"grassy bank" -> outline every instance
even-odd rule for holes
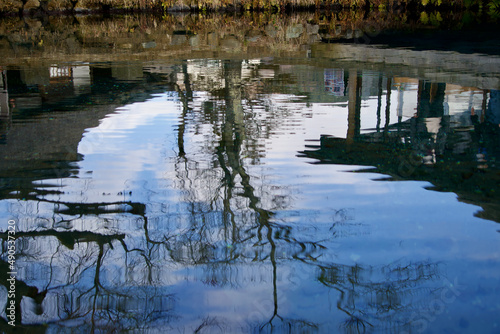
[[[430,32],[447,31],[463,36],[463,31],[486,22],[483,16],[471,12],[449,13],[440,12],[396,14],[387,12],[373,11],[367,13],[346,10],[332,13],[305,12],[290,14],[253,12],[214,14],[119,15],[108,18],[94,15],[41,17],[8,17],[0,20],[0,48],[3,58],[0,65],[14,65],[20,62],[39,62],[45,60],[49,63],[62,59],[69,61],[96,61],[142,59],[177,58],[182,55],[194,58],[211,58],[215,52],[224,52],[224,58],[243,53],[245,58],[295,54],[304,55],[309,46],[320,41],[351,41],[358,44],[372,44],[387,31],[392,39],[395,31],[405,32],[418,31]]]
[[[465,10],[483,11],[500,16],[500,0],[359,0],[1,0],[0,5],[0,14],[4,15],[63,14],[94,12],[131,12],[154,11],[158,12],[177,11],[196,11],[203,12],[226,11],[259,11],[284,12],[306,10],[322,10],[346,8],[389,10],[417,10],[421,11],[448,10]]]

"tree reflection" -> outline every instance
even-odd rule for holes
[[[251,135],[246,130],[248,120],[245,115],[245,89],[241,75],[241,61],[227,60],[222,65],[224,81],[224,103],[220,111],[212,109],[215,114],[224,115],[212,124],[214,128],[213,132],[221,136],[208,158],[210,170],[218,172],[211,173],[206,170],[199,171],[193,176],[200,177],[204,181],[191,179],[189,168],[178,169],[179,186],[184,190],[185,200],[190,211],[190,224],[175,238],[176,242],[164,241],[172,251],[174,261],[186,264],[204,265],[205,277],[202,282],[210,286],[238,288],[237,275],[230,275],[238,263],[258,262],[263,263],[269,261],[272,273],[272,306],[267,319],[256,326],[256,330],[263,332],[299,331],[316,332],[321,325],[298,318],[288,318],[280,314],[278,277],[281,262],[296,261],[318,270],[318,281],[340,293],[338,308],[348,316],[343,326],[346,332],[365,332],[386,322],[397,328],[412,326],[400,318],[402,313],[407,316],[413,307],[407,301],[409,293],[417,293],[415,288],[426,281],[439,278],[437,265],[420,263],[404,266],[397,264],[377,268],[341,265],[320,261],[322,253],[329,251],[320,241],[302,241],[291,226],[279,223],[275,216],[275,211],[267,208],[274,195],[267,184],[256,185],[255,178],[249,172],[242,156],[249,154],[244,149],[256,149],[244,144]],[[359,111],[360,105],[359,100],[352,105],[352,117],[357,123],[350,132],[353,139],[359,136]],[[359,96],[361,89],[360,77],[355,72],[350,81],[352,94]],[[197,330],[212,326],[221,326],[221,319],[206,318]],[[184,153],[178,163],[188,166],[191,159],[201,158]],[[384,274],[388,277],[399,276],[391,281],[373,280],[373,276],[379,276]],[[285,250],[286,256],[277,257],[278,249]],[[183,69],[185,86],[189,81]],[[214,176],[219,178],[218,183],[210,180]],[[183,101],[183,110],[187,109],[187,101]],[[244,205],[239,205],[241,199],[245,199]],[[179,122],[184,122],[184,112]],[[202,197],[209,200],[205,205]],[[185,131],[183,126],[177,131]],[[179,152],[185,151],[179,146]],[[180,252],[181,247],[187,251]],[[190,90],[186,85],[186,93]]]
[[[375,329],[380,330],[380,326],[387,327],[387,330],[396,331],[407,330],[413,326],[410,320],[412,312],[418,311],[419,305],[427,300],[438,299],[444,286],[429,293],[429,289],[425,286],[431,281],[436,281],[440,279],[439,266],[434,263],[420,262],[407,264],[395,263],[378,267],[349,266],[341,265],[319,266],[318,279],[324,285],[339,291],[341,297],[337,302],[337,308],[347,315],[343,325],[347,333],[360,333],[369,332]]]
[[[135,259],[129,261],[130,255],[134,259],[138,254],[148,266],[148,257],[144,250],[128,248],[125,233],[103,234],[86,231],[61,231],[54,229],[37,230],[17,232],[18,261],[33,261],[28,258],[37,254],[42,263],[33,265],[41,271],[37,274],[26,272],[28,276],[33,275],[32,279],[45,281],[45,286],[42,292],[38,292],[38,288],[28,286],[22,281],[16,280],[16,303],[20,328],[37,328],[34,319],[40,319],[57,314],[57,324],[72,323],[81,324],[86,331],[91,333],[103,331],[112,332],[134,329],[148,328],[149,324],[170,319],[173,300],[171,295],[164,292],[151,277],[151,268],[145,276],[150,278],[144,282],[127,277],[127,272],[133,269]],[[75,215],[77,209],[81,218],[87,218],[96,213],[96,207],[102,212],[105,207],[114,206],[108,203],[82,204],[58,202],[54,204],[54,213],[59,205],[66,207],[65,213]],[[124,258],[122,264],[111,264],[117,260],[114,247],[121,244]],[[22,310],[20,301],[28,296],[35,307]],[[141,210],[142,205],[133,203],[121,203],[125,206],[135,207],[134,214],[145,215]],[[31,320],[27,323],[22,323],[21,315],[27,315]],[[5,247],[8,234],[0,233]],[[52,225],[61,225],[59,221],[53,220]],[[117,208],[114,213],[121,213]]]
[[[210,289],[241,289],[244,281],[245,269],[258,265],[258,274],[271,276],[270,284],[257,280],[253,283],[272,290],[269,297],[271,307],[263,311],[265,316],[249,326],[256,332],[321,332],[322,324],[311,321],[306,317],[288,315],[280,301],[280,275],[290,268],[305,268],[315,275],[311,278],[338,294],[337,308],[343,315],[342,330],[348,333],[411,329],[410,313],[418,307],[416,302],[435,298],[436,292],[429,289],[440,277],[438,264],[425,262],[397,263],[375,266],[337,263],[331,245],[333,239],[342,237],[336,232],[340,225],[335,221],[327,235],[317,231],[310,234],[280,217],[280,212],[293,208],[292,190],[272,183],[258,170],[258,159],[263,156],[262,143],[287,117],[287,109],[274,108],[264,95],[255,94],[267,84],[261,82],[258,90],[252,80],[242,77],[242,60],[226,60],[216,64],[224,85],[207,91],[208,97],[201,107],[195,107],[197,89],[186,62],[176,66],[170,78],[180,100],[180,113],[176,133],[177,153],[173,158],[175,179],[172,184],[180,193],[177,203],[147,201],[139,203],[129,201],[88,203],[53,201],[43,198],[48,193],[26,191],[26,199],[44,208],[41,212],[50,221],[46,225],[17,233],[19,242],[30,241],[29,246],[19,254],[19,260],[40,271],[40,278],[27,275],[26,282],[37,281],[37,287],[19,281],[21,299],[30,297],[41,311],[20,310],[34,324],[40,324],[49,318],[53,327],[74,323],[91,332],[135,331],[152,328],[169,328],[176,317],[173,291],[179,270],[193,268],[197,279]],[[349,71],[349,87],[347,148],[339,154],[345,162],[345,151],[354,152],[367,149],[360,130],[362,79],[361,71]],[[387,79],[386,122],[381,126],[382,80],[378,77],[377,133],[391,143],[397,140],[389,123],[391,78]],[[197,332],[231,328],[222,317],[205,315],[193,330]],[[253,118],[252,108],[258,105],[267,113],[264,119]],[[192,138],[197,135],[204,136],[200,147],[190,146]],[[325,140],[322,150],[335,145]],[[312,156],[320,157],[323,152],[308,153]],[[361,157],[371,162],[372,154]]]

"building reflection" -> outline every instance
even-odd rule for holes
[[[495,190],[499,185],[498,170],[500,128],[498,120],[497,91],[481,90],[474,88],[464,88],[445,84],[396,77],[392,86],[392,78],[384,78],[388,85],[382,88],[382,79],[378,84],[379,88],[377,112],[377,124],[375,128],[360,129],[360,105],[365,97],[360,90],[360,72],[350,71],[348,83],[349,98],[348,109],[348,127],[345,139],[325,135],[320,138],[320,145],[314,150],[300,152],[305,156],[316,158],[325,163],[373,166],[377,172],[390,175],[393,179],[425,180],[432,183],[436,191],[452,191],[458,194],[460,200],[483,207],[483,211],[476,213],[480,217],[500,221],[500,208],[495,204],[498,200],[498,195]],[[396,110],[397,122],[390,123],[391,107],[391,91],[397,88],[398,100]],[[385,116],[385,124],[381,113],[382,105],[381,91],[386,87]],[[468,101],[454,99],[457,94],[471,94]],[[413,100],[403,97],[408,93]],[[412,91],[412,86],[416,89],[416,95]]]
[[[293,111],[273,107],[272,93],[303,96],[307,103],[325,102],[346,103],[348,114],[345,138],[321,137],[318,148],[301,153],[327,163],[373,166],[396,179],[430,180],[438,189],[455,191],[463,200],[482,205],[484,217],[498,217],[497,207],[474,193],[477,187],[491,187],[498,155],[498,91],[484,92],[480,107],[451,110],[446,84],[366,73],[355,69],[296,68],[311,82],[301,82],[287,64],[274,65],[263,61],[245,62],[233,59],[200,65],[189,61],[165,67],[105,64],[31,70],[8,70],[3,72],[2,121],[7,123],[2,153],[6,158],[1,165],[2,183],[1,198],[15,204],[10,214],[20,222],[18,261],[24,264],[16,303],[26,328],[47,322],[57,325],[72,322],[86,331],[133,331],[167,327],[180,316],[176,314],[176,299],[170,287],[179,283],[178,270],[196,267],[201,284],[215,288],[239,288],[246,279],[261,285],[270,284],[272,306],[253,330],[271,332],[286,328],[306,332],[320,331],[320,325],[299,317],[287,317],[281,312],[279,276],[287,267],[302,266],[313,272],[315,281],[338,293],[337,308],[344,319],[342,328],[347,333],[383,330],[411,330],[413,323],[409,320],[419,301],[434,300],[440,289],[429,293],[428,286],[441,279],[439,264],[426,262],[396,263],[377,266],[335,263],[330,245],[336,235],[323,236],[317,231],[309,233],[279,217],[279,212],[294,209],[292,190],[260,177],[255,168],[266,154],[263,142],[280,128]],[[77,175],[78,145],[85,130],[94,126],[118,106],[147,99],[153,92],[176,91],[180,107],[176,135],[175,178],[171,184],[182,194],[177,207],[148,201],[134,203],[124,192],[122,201],[92,201],[46,200],[47,193],[65,196],[65,189],[54,183],[41,190],[34,181],[59,179]],[[374,129],[363,129],[363,102],[371,97],[377,100]],[[207,135],[201,147],[191,147],[186,144],[193,133]],[[204,91],[210,97],[197,107],[195,92]],[[244,277],[255,264],[259,265],[255,277]],[[199,328],[221,325],[205,319]],[[0,234],[5,255],[7,235]],[[38,140],[28,144],[30,131]],[[397,122],[390,122],[395,109]],[[36,206],[36,212],[26,209],[31,205]]]

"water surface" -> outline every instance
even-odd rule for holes
[[[238,51],[239,35],[221,38],[210,56],[152,57],[137,51],[137,59],[100,61],[79,54],[80,61],[55,61],[27,64],[9,59],[2,68],[0,171],[0,217],[3,242],[1,302],[7,303],[7,221],[14,219],[17,230],[17,327],[33,332],[162,332],[447,333],[498,333],[500,308],[499,184],[500,58],[494,54],[390,48],[369,44],[311,42],[302,32],[287,42],[296,46],[290,54],[263,52],[261,56]],[[195,47],[191,35],[176,33],[176,44]],[[4,306],[2,313],[2,331],[9,331]]]

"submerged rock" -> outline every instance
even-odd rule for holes
[[[286,28],[286,39],[292,39],[300,37],[304,31],[304,28],[302,24],[294,24]]]
[[[257,42],[262,36],[262,34],[257,30],[251,30],[253,31],[249,31],[246,36],[246,40],[250,42]]]
[[[241,46],[241,42],[234,36],[228,36],[222,40],[220,46],[227,51],[236,51],[240,50]]]
[[[40,6],[40,2],[37,0],[28,0],[24,6],[24,10],[29,10],[38,9]]]
[[[198,35],[194,35],[189,38],[189,42],[190,46],[196,48],[200,46],[200,36]]]
[[[142,47],[145,49],[155,48],[157,45],[155,41],[152,41],[148,42],[142,43]]]
[[[319,30],[319,25],[306,24],[306,30],[307,34],[318,34]]]

